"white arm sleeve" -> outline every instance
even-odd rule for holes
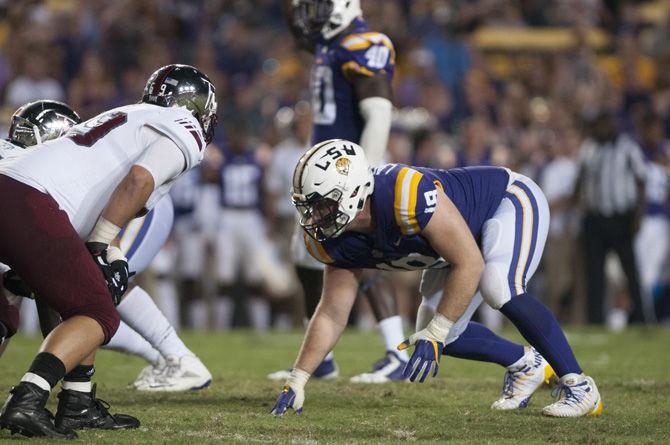
[[[364,99],[359,102],[359,109],[365,123],[360,139],[360,144],[364,151],[368,161],[371,166],[375,166],[381,163],[384,157],[386,151],[392,119],[392,104],[390,100],[380,97],[370,97]]]
[[[183,152],[179,148],[170,138],[149,127],[142,128],[142,139],[147,145],[147,147],[134,164],[142,167],[149,171],[154,179],[154,190],[177,177],[185,168],[186,162]]]

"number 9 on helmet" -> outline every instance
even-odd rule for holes
[[[217,123],[217,104],[214,85],[205,74],[193,66],[178,64],[172,64],[160,68],[153,73],[147,82],[143,93],[142,102],[167,107],[182,106],[189,110],[198,121],[201,126],[206,143],[210,143],[213,139],[215,127]]]

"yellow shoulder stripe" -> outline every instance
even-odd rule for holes
[[[377,32],[366,32],[364,33],[352,34],[344,38],[341,43],[343,47],[351,51],[365,49],[374,44],[381,44],[392,50],[394,49],[391,40],[384,34]]]
[[[416,206],[419,183],[423,175],[419,172],[407,167],[403,167],[397,175],[395,186],[394,209],[395,219],[403,234],[415,234],[420,231],[420,227],[416,218]]]
[[[345,77],[349,78],[350,75],[354,73],[361,74],[368,76],[374,76],[374,73],[367,68],[358,64],[356,61],[350,61],[343,64],[341,68]]]
[[[341,45],[346,49],[350,51],[354,51],[366,49],[373,45],[382,45],[390,49],[390,64],[395,65],[396,58],[395,49],[390,39],[384,34],[377,32],[367,32],[365,33],[353,34],[346,37],[342,40]]]
[[[303,233],[303,237],[307,250],[313,258],[322,263],[329,264],[335,262],[332,258],[326,251],[322,245],[318,242],[305,233]]]

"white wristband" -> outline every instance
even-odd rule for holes
[[[127,260],[122,251],[118,247],[114,246],[108,246],[107,250],[106,257],[107,262],[111,264],[113,262],[117,260],[122,260],[127,262]]]
[[[454,323],[448,319],[443,315],[441,313],[437,312],[426,328],[426,331],[432,335],[436,341],[444,342],[446,339],[450,330]]]
[[[97,242],[105,244],[109,244],[115,239],[119,232],[120,232],[121,228],[102,217],[100,217],[95,226],[88,240],[90,242]]]
[[[291,372],[289,376],[286,381],[286,385],[292,388],[297,389],[303,389],[305,385],[310,377],[310,374],[303,370],[298,368],[294,368]]]

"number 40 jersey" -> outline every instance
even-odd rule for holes
[[[328,41],[317,44],[315,50],[315,62],[311,75],[311,91],[314,127],[313,144],[331,139],[344,139],[358,143],[364,126],[364,121],[359,111],[358,101],[351,80],[352,75],[372,76],[378,73],[385,74],[390,81],[393,77],[395,62],[395,51],[390,39],[384,34],[370,31],[366,23],[360,19],[355,19],[353,29]]]
[[[167,108],[149,104],[134,104],[110,110],[71,128],[64,137],[24,150],[24,154],[9,164],[0,163],[0,174],[8,176],[50,195],[68,215],[70,222],[82,238],[87,237],[117,186],[150,145],[162,137],[167,137],[179,148],[184,158],[184,171],[189,170],[201,162],[206,144],[199,123],[187,109],[173,107]],[[169,190],[175,179],[157,187],[148,200],[146,207],[149,211]]]
[[[342,268],[371,268],[393,270],[416,270],[447,267],[447,263],[435,252],[428,241],[421,234],[433,215],[437,204],[437,188],[442,189],[459,211],[475,239],[479,244],[484,223],[493,216],[505,195],[510,179],[509,169],[497,167],[473,167],[444,170],[389,164],[376,169],[374,177],[374,191],[370,197],[372,214],[375,227],[373,234],[346,231],[339,236],[320,243],[305,234],[304,239],[308,252],[320,262]]]

